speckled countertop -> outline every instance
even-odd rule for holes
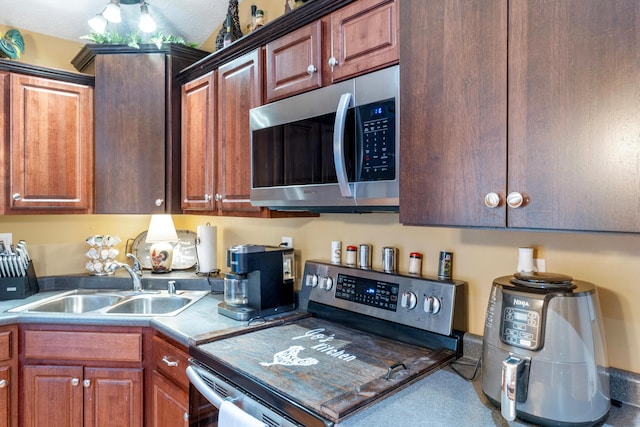
[[[500,412],[489,403],[481,391],[480,375],[472,382],[467,381],[447,367],[401,390],[345,420],[339,427],[387,427],[392,425],[415,426],[531,426],[521,421],[507,422],[501,417]],[[245,327],[245,322],[240,322],[218,315],[217,306],[222,299],[220,294],[209,294],[174,317],[159,317],[79,314],[8,313],[7,310],[50,296],[59,289],[69,289],[73,287],[86,287],[113,288],[113,279],[98,280],[79,277],[78,279],[58,278],[54,280],[40,279],[41,292],[26,299],[0,301],[0,324],[23,323],[62,323],[69,324],[149,326],[186,345],[194,337],[220,330]],[[640,426],[640,407],[624,404],[620,407],[613,406],[604,426],[621,427]],[[213,289],[220,292],[220,282],[203,279],[197,281],[189,280],[195,276],[174,275],[177,289]],[[144,281],[145,288],[166,289],[166,281],[172,277]],[[462,366],[458,369],[465,375],[470,376],[474,366]],[[460,360],[473,364],[476,360],[466,357]],[[128,277],[120,277],[121,283],[126,287]]]

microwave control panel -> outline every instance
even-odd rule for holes
[[[359,181],[396,180],[395,160],[396,154],[395,127],[395,100],[394,99],[373,103],[357,107],[357,115],[360,129],[362,148],[362,155]]]

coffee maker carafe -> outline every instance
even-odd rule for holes
[[[227,264],[229,271],[224,278],[224,301],[218,305],[218,312],[223,315],[232,319],[244,321],[258,316],[262,317],[295,309],[294,275],[294,249],[261,245],[245,244],[230,247],[227,251]]]

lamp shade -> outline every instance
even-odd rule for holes
[[[120,9],[119,0],[112,0],[106,7],[102,14],[106,20],[115,23],[121,23],[121,16]]]
[[[151,218],[146,238],[146,243],[165,242],[175,242],[179,241],[177,234],[171,215],[165,214],[160,214],[158,215],[152,215]]]

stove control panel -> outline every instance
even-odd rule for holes
[[[307,261],[302,281],[303,293],[309,295],[309,300],[333,307],[449,336],[453,329],[463,329],[465,307],[466,283],[461,281],[446,281],[414,275],[393,274],[369,269],[362,269],[316,261]]]

